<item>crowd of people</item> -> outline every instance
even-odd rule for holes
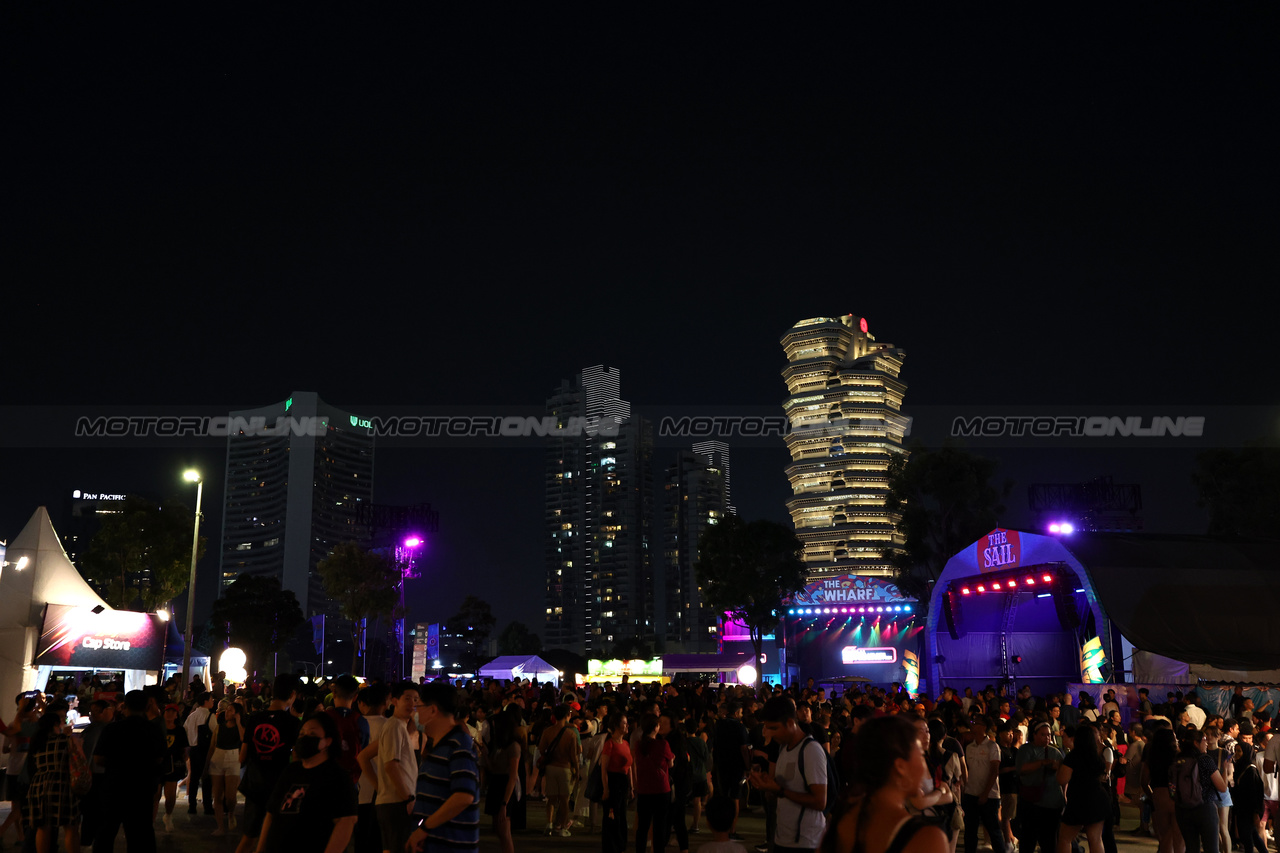
[[[533,683],[359,682],[350,675],[317,682],[286,675],[244,686],[169,683],[122,694],[117,683],[67,679],[17,697],[13,722],[0,721],[8,757],[3,796],[13,805],[0,837],[12,830],[28,849],[49,853],[61,834],[65,847],[110,851],[122,830],[129,851],[155,851],[157,829],[169,833],[182,795],[190,814],[212,818],[209,836],[237,835],[236,852],[478,850],[483,823],[504,853],[513,853],[522,830],[555,836],[598,835],[601,853],[674,849],[727,853],[789,853],[801,850],[882,853],[996,853],[1115,853],[1122,803],[1137,806],[1139,825],[1128,831],[1157,839],[1160,853],[1266,853],[1273,842],[1280,787],[1280,738],[1272,738],[1269,704],[1259,709],[1237,689],[1228,718],[1206,712],[1193,693],[1154,704],[1143,690],[1138,708],[1122,708],[1109,691],[1098,708],[1087,694],[1033,696],[1030,689],[943,690],[941,697],[910,696],[898,684],[831,695],[812,683],[787,689],[704,683],[557,686]],[[764,816],[764,838],[743,838],[738,823],[747,810]]]

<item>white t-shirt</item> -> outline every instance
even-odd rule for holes
[[[1273,735],[1267,746],[1266,750],[1256,759],[1256,764],[1262,776],[1264,791],[1264,799],[1274,801],[1280,800],[1280,779],[1274,771],[1269,774],[1265,772],[1264,761],[1269,760],[1273,762],[1276,769],[1280,769],[1280,735]]]
[[[410,798],[415,795],[418,772],[418,764],[406,724],[392,716],[384,725],[378,737],[378,790],[375,803],[379,805],[402,802],[401,793],[407,791]],[[400,780],[399,790],[394,790],[393,775]]]
[[[826,819],[822,809],[804,807],[779,795],[777,802],[777,821],[774,842],[781,847],[816,849],[821,841],[826,825]],[[783,789],[803,793],[807,792],[806,779],[809,786],[827,785],[826,753],[816,741],[803,742],[804,756],[804,769],[803,778],[799,768],[800,746],[780,749],[775,768],[775,777]],[[839,793],[828,790],[828,797]],[[797,839],[797,824],[799,824],[799,836]]]
[[[986,737],[980,745],[971,743],[965,747],[965,757],[968,768],[968,778],[963,792],[968,795],[980,796],[988,791],[994,774],[998,775],[998,767],[1001,758],[999,744]],[[1000,795],[998,779],[991,791],[991,796],[998,799]],[[996,768],[990,766],[994,761]]]
[[[374,783],[377,775],[377,766],[380,758],[376,757],[372,760],[376,770],[373,775],[362,772],[359,782],[358,803],[362,805],[375,802],[375,787]],[[370,743],[376,743],[382,730],[388,719],[379,714],[364,716],[369,727]]]
[[[1188,705],[1186,709],[1189,720],[1196,729],[1202,729],[1206,720],[1206,715],[1205,711],[1196,705]]]

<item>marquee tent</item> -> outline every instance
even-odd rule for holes
[[[47,605],[63,605],[67,611],[91,612],[93,608],[102,608],[98,613],[112,611],[81,576],[67,556],[53,527],[47,509],[40,506],[23,529],[8,545],[4,554],[4,566],[0,573],[0,700],[5,708],[19,692],[36,689],[39,677],[48,677],[51,667],[36,667],[34,663]],[[121,667],[125,672],[125,690],[141,688],[145,682],[145,670]],[[28,561],[20,571],[16,565],[25,557]],[[145,620],[147,614],[137,614]]]
[[[1068,683],[1106,680],[1161,683],[1205,680],[1274,681],[1280,647],[1280,541],[1225,539],[1195,536],[1080,532],[1067,535],[1044,535],[1027,531],[997,529],[950,558],[930,600],[926,637],[926,666],[932,691],[944,686],[979,687],[1009,678],[1042,690],[1061,690]]]
[[[529,679],[541,682],[554,682],[558,687],[560,679],[559,671],[538,656],[515,655],[517,656],[500,656],[481,667],[478,673],[478,677],[510,680]]]

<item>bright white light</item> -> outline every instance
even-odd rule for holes
[[[29,558],[26,556],[22,556],[17,560],[16,565],[16,570],[20,571],[24,569],[29,563]]]
[[[749,686],[755,684],[758,676],[756,669],[750,664],[743,664],[737,671],[738,683]]]
[[[167,610],[163,609],[158,609],[155,614],[162,620],[160,621],[168,622],[170,618],[170,614]]]
[[[1070,534],[1074,532],[1074,527],[1069,523],[1063,523],[1060,527],[1060,531],[1064,534]]]
[[[1055,522],[1050,524],[1048,529],[1052,533],[1059,533],[1062,526]]]
[[[247,679],[247,674],[244,668],[247,658],[242,650],[233,647],[225,650],[219,658],[219,670],[225,672],[228,680],[235,683],[244,683]]]
[[[201,476],[199,472],[193,469],[184,472],[183,476],[185,481],[192,482],[201,482]]]

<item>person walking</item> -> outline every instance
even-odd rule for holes
[[[488,793],[484,812],[491,816],[501,853],[514,853],[510,814],[513,803],[521,799],[521,754],[523,750],[519,734],[518,713],[505,710],[489,718],[488,777]]]
[[[1188,853],[1219,853],[1218,808],[1221,794],[1226,793],[1226,784],[1213,756],[1207,755],[1208,741],[1205,731],[1191,731],[1183,741],[1182,747],[1171,773],[1171,785],[1176,812],[1176,819]]]
[[[773,793],[777,798],[776,827],[772,843],[774,851],[811,851],[817,848],[826,829],[825,811],[828,795],[835,796],[828,788],[826,753],[822,746],[799,727],[795,702],[789,697],[780,695],[767,700],[760,714],[764,735],[779,746],[777,758],[768,770],[752,769],[749,778],[750,785],[760,790]],[[909,796],[920,794],[922,777],[927,771],[915,724],[904,717],[900,720],[910,730],[914,748],[909,753],[919,755],[921,774]]]
[[[241,764],[240,758],[245,732],[239,706],[229,699],[223,699],[219,703],[217,712],[210,723],[212,735],[212,748],[206,767],[211,777],[217,827],[210,835],[217,837],[226,835],[228,830],[236,827],[235,811]]]
[[[165,805],[163,821],[166,832],[172,832],[174,827],[172,817],[176,805],[178,784],[187,774],[187,765],[188,743],[185,729],[178,724],[179,705],[169,704],[164,708],[163,719],[166,752],[162,768],[161,782],[156,791],[156,811],[163,794]]]
[[[350,842],[357,819],[357,788],[351,783],[350,774],[338,764],[341,748],[338,723],[326,714],[317,714],[302,724],[292,752],[296,759],[284,767],[267,802],[262,828],[254,853],[331,853],[345,850]]]
[[[875,717],[863,725],[856,740],[850,791],[823,837],[820,849],[825,853],[887,853],[890,849],[912,853],[945,853],[950,847],[945,832],[920,816],[913,816],[908,809],[908,801],[919,794],[929,770],[916,725],[905,715]]]
[[[196,695],[194,706],[183,724],[190,749],[188,756],[189,762],[188,784],[189,814],[197,814],[197,798],[203,798],[204,814],[215,815],[212,796],[212,777],[206,770],[206,763],[211,752],[212,732],[209,725],[213,712],[214,698],[212,693],[204,691]]]
[[[621,713],[616,713],[606,719],[605,726],[608,736],[602,747],[600,761],[602,768],[602,853],[625,853],[628,844],[627,821],[627,805],[632,795],[634,772],[632,755],[626,739],[628,724],[626,716]]]
[[[105,794],[99,827],[94,834],[93,853],[113,853],[116,835],[123,827],[128,853],[156,853],[153,812],[155,788],[160,779],[166,744],[159,727],[146,716],[147,698],[141,690],[126,692],[120,719],[107,726],[99,737],[92,761],[102,765]]]
[[[421,686],[423,707],[419,710],[419,719],[425,734],[432,746],[424,751],[419,768],[413,814],[423,822],[411,834],[405,849],[425,853],[479,853],[479,779],[477,751],[468,729],[458,718],[458,693],[449,683],[434,682]]]
[[[35,828],[35,840],[37,853],[50,853],[56,846],[56,833],[59,828],[63,829],[67,851],[77,851],[80,844],[80,822],[79,797],[72,792],[71,769],[72,753],[81,747],[70,738],[70,727],[65,720],[66,704],[56,700],[37,722],[37,730],[30,743],[28,759],[31,780],[24,803],[23,822],[29,828]]]
[[[641,723],[641,736],[636,746],[634,761],[637,801],[635,848],[636,853],[645,853],[651,826],[656,846],[666,839],[671,794],[670,771],[674,756],[665,738],[658,737],[659,717],[651,713],[645,715]]]
[[[994,853],[1006,853],[1003,833],[999,818],[1000,796],[999,776],[1000,749],[996,741],[990,738],[991,720],[980,714],[974,718],[971,726],[972,742],[965,747],[965,760],[968,772],[961,800],[965,824],[965,853],[977,853],[978,831],[980,824],[985,831]]]
[[[1056,774],[1065,756],[1052,744],[1053,732],[1050,722],[1041,722],[1033,728],[1032,740],[1018,749],[1015,761],[1020,780],[1019,794],[1022,820],[1019,829],[1018,848],[1021,853],[1034,853],[1038,844],[1041,853],[1056,853],[1059,820],[1064,804],[1061,789],[1056,780]]]
[[[1075,731],[1073,747],[1056,773],[1056,781],[1065,788],[1067,804],[1061,817],[1057,846],[1058,853],[1070,853],[1073,843],[1083,827],[1088,840],[1090,853],[1103,853],[1102,828],[1110,813],[1109,789],[1105,785],[1106,768],[1101,752],[1103,747],[1100,734],[1095,727],[1083,722]]]

